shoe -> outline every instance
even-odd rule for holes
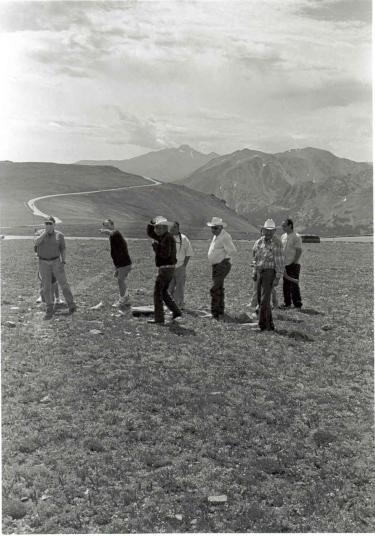
[[[75,304],[70,306],[69,307],[69,313],[72,314],[77,310],[77,306]]]
[[[164,320],[163,322],[157,321],[154,320],[154,319],[150,319],[146,321],[148,322],[146,323],[160,325],[164,325]]]
[[[291,305],[287,305],[284,304],[280,305],[277,307],[282,310],[290,309],[291,307]]]
[[[116,302],[112,304],[112,307],[116,308],[120,307],[121,303],[120,300],[117,300]]]
[[[172,320],[174,320],[180,317],[182,317],[182,313],[180,311],[178,312],[174,312],[172,315]]]
[[[43,300],[41,296],[39,296],[36,301],[36,303],[38,303],[39,304],[43,302]]]
[[[65,304],[64,300],[63,300],[60,298],[56,298],[55,301],[55,305],[61,305]]]

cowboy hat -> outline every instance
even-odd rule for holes
[[[164,225],[166,226],[173,225],[173,222],[168,221],[165,217],[161,216],[158,216],[153,219],[153,224],[154,226],[159,225]]]
[[[276,230],[276,226],[274,220],[272,219],[267,219],[262,227],[262,229],[275,230]]]
[[[206,226],[213,227],[220,226],[225,227],[228,225],[224,222],[223,222],[222,218],[216,217],[212,217],[212,218],[211,222],[207,222]]]

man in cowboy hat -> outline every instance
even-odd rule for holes
[[[148,225],[146,231],[149,237],[154,240],[152,246],[155,252],[155,263],[158,268],[158,275],[155,282],[154,291],[154,320],[149,322],[157,324],[164,324],[164,316],[163,301],[172,312],[172,318],[173,320],[183,315],[180,310],[168,292],[168,288],[174,274],[175,266],[177,262],[176,253],[176,243],[174,237],[167,229],[173,224],[162,216],[156,216]]]
[[[66,278],[65,271],[65,242],[64,235],[60,232],[55,230],[55,219],[51,216],[45,220],[45,230],[34,239],[34,243],[39,260],[39,269],[45,302],[46,302],[46,312],[45,319],[47,320],[52,318],[54,311],[54,297],[52,287],[52,276],[54,276],[61,288],[69,309],[69,313],[74,313],[76,309],[72,293]]]
[[[231,269],[231,256],[236,252],[236,248],[229,233],[224,230],[227,225],[220,217],[214,217],[207,224],[211,229],[213,236],[208,252],[208,260],[212,267],[212,275],[213,285],[210,290],[211,298],[211,309],[212,317],[217,320],[223,317],[225,305],[224,298],[224,280]]]
[[[275,235],[276,229],[276,225],[272,219],[267,219],[262,228],[262,236],[255,243],[253,249],[253,280],[257,280],[258,289],[259,315],[259,327],[261,331],[266,330],[274,330],[271,308],[271,296],[273,287],[277,286],[284,271],[284,258],[282,244],[279,238]]]
[[[284,232],[281,237],[281,240],[283,245],[285,258],[285,269],[283,279],[283,286],[284,304],[279,307],[283,309],[291,308],[292,301],[295,308],[301,309],[302,305],[302,302],[299,285],[299,278],[301,266],[299,261],[302,253],[302,239],[298,234],[294,232],[294,226],[293,222],[289,217],[282,222],[281,226]]]

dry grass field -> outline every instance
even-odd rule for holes
[[[186,294],[187,310],[183,322],[153,327],[145,319],[119,314],[111,306],[117,294],[107,242],[67,241],[67,274],[79,305],[77,313],[68,317],[62,308],[52,321],[43,322],[43,310],[35,303],[38,285],[31,241],[2,241],[2,379],[3,533],[240,532],[374,532],[373,335],[372,244],[335,243],[305,244],[301,285],[305,310],[275,313],[276,333],[256,333],[238,321],[250,300],[250,243],[238,243],[239,252],[226,284],[228,318],[224,324],[200,317],[199,311],[209,306],[210,274],[206,259],[207,242],[194,242],[195,256],[190,263]],[[129,277],[133,304],[151,304],[154,273],[152,250],[147,240],[129,243],[135,267]],[[105,306],[99,310],[89,309],[102,300]],[[212,496],[226,496],[214,501]]]

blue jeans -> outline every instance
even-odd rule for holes
[[[258,301],[260,305],[259,312],[259,326],[261,330],[274,330],[274,326],[273,322],[271,306],[271,297],[272,293],[273,285],[276,275],[275,269],[264,269],[259,272],[259,276],[257,280],[258,286]]]
[[[217,318],[219,315],[223,315],[225,306],[224,293],[224,279],[229,273],[231,269],[231,264],[229,259],[224,259],[222,262],[212,265],[212,275],[213,285],[210,290],[211,298],[211,312],[213,316]]]

